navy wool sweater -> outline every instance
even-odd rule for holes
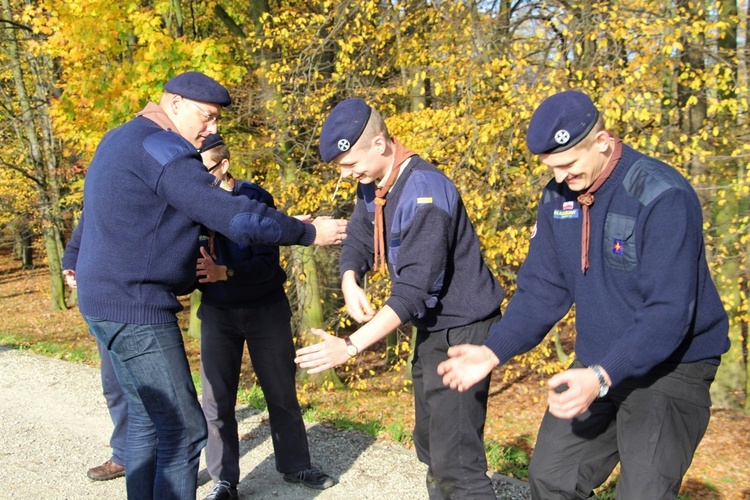
[[[518,275],[518,289],[509,304],[501,321],[493,325],[491,338],[485,343],[503,362],[534,347],[567,312],[576,303],[576,355],[585,366],[599,364],[608,372],[614,385],[627,378],[646,374],[658,365],[697,362],[719,363],[721,354],[728,350],[728,319],[708,269],[702,232],[702,212],[697,196],[687,180],[670,166],[623,146],[623,154],[611,176],[595,194],[595,201],[590,210],[589,268],[584,275],[581,270],[581,243],[582,215],[576,192],[552,180],[543,191],[528,255]]]
[[[486,318],[497,312],[504,296],[504,290],[485,264],[481,252],[479,241],[458,191],[453,183],[433,165],[417,156],[413,156],[404,168],[388,195],[384,209],[388,266],[392,282],[391,295],[385,303],[393,309],[404,324],[410,321],[420,330],[433,331],[467,325]],[[360,282],[373,263],[373,233],[375,184],[358,184],[355,209],[347,229],[347,237],[342,244],[340,271],[354,270]]]
[[[280,265],[278,246],[266,245],[248,245],[233,242],[217,232],[214,236],[214,252],[216,256],[215,262],[233,270],[233,276],[225,281],[201,284],[202,302],[220,308],[260,307],[285,299],[284,283],[287,277]],[[233,190],[234,196],[245,196],[275,208],[272,195],[256,184],[246,181],[236,181]]]
[[[196,261],[199,256],[198,241],[202,225],[243,244],[308,245],[314,241],[316,228],[243,196],[235,196],[220,188],[214,177],[206,171],[195,148],[176,132],[163,129],[152,120],[139,116],[106,134],[98,147],[85,178],[81,241],[76,270],[79,293],[79,310],[86,316],[124,323],[153,324],[175,321],[175,313],[182,309],[175,295],[191,292],[196,280]]]

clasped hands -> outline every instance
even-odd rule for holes
[[[346,236],[346,229],[349,221],[342,219],[335,219],[329,216],[319,216],[314,219],[308,215],[298,215],[293,216],[305,223],[312,224],[316,230],[316,235],[313,244],[319,246],[333,245],[342,243]]]

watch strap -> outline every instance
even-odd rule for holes
[[[359,355],[359,350],[357,346],[353,344],[353,343],[348,335],[344,338],[346,345],[347,349],[347,353],[351,356],[350,357],[356,356],[358,353]]]
[[[602,397],[606,396],[609,390],[609,384],[607,383],[603,368],[599,365],[592,365],[587,368],[592,370],[596,375],[599,382],[599,388],[598,397]]]

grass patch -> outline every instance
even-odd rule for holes
[[[93,365],[99,363],[99,357],[95,342],[93,347],[84,342],[80,342],[75,338],[67,338],[59,340],[39,340],[20,335],[9,333],[0,334],[0,345],[10,348],[22,351],[26,351],[45,356],[77,363]]]
[[[405,428],[404,424],[400,421],[395,421],[385,425],[384,432],[394,441],[408,447],[413,444],[412,433]]]
[[[504,446],[492,440],[486,440],[485,447],[487,453],[488,467],[491,470],[495,470],[500,474],[520,479],[527,480],[528,476],[529,457],[527,452],[520,448],[513,446]]]
[[[267,410],[267,404],[262,390],[257,383],[253,383],[251,387],[240,387],[238,390],[237,399],[238,403],[246,404],[253,408],[260,410]]]
[[[309,407],[303,412],[303,417],[307,420],[327,423],[339,430],[346,430],[362,432],[376,439],[383,427],[379,421],[375,420],[358,421],[350,418],[341,416],[334,410],[330,410],[318,407]]]

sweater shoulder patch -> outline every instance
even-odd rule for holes
[[[147,136],[143,142],[144,149],[163,167],[178,156],[192,153],[197,156],[198,154],[194,146],[181,136],[174,132],[165,130],[161,130]]]
[[[685,189],[687,182],[677,170],[657,160],[647,157],[641,159],[634,163],[625,176],[623,180],[623,185],[628,194],[639,201],[644,206],[649,204],[660,195],[666,191],[674,188],[681,189]]]
[[[444,211],[451,214],[458,200],[458,192],[455,187],[446,176],[441,173],[422,170],[412,172],[401,196],[402,202],[406,201],[417,206],[432,204]]]

